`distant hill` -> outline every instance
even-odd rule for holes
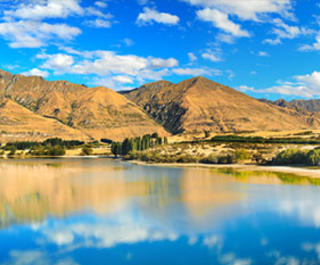
[[[320,112],[320,99],[304,100],[298,100],[286,101],[282,99],[274,101],[269,101],[264,99],[260,99],[265,102],[266,102],[283,107],[285,107],[294,108],[302,111],[302,110],[310,112]]]
[[[158,132],[160,134],[168,134],[165,130],[148,116],[142,109],[122,95],[121,95],[110,89],[102,87],[90,88],[64,81],[49,82],[40,77],[28,77],[20,75],[13,75],[7,72],[0,71],[0,97],[10,100],[11,109],[15,109],[17,117],[23,117],[25,111],[29,110],[30,117],[34,112],[34,119],[28,119],[28,126],[34,129],[34,133],[40,133],[38,127],[39,117],[45,118],[51,122],[53,119],[60,124],[61,128],[67,128],[73,131],[77,130],[79,135],[84,135],[88,138],[94,139],[107,138],[115,140],[142,135],[148,133]],[[68,134],[59,133],[62,138],[68,138]],[[9,129],[0,124],[0,131]],[[54,131],[48,127],[48,131],[53,132],[49,135],[55,135]]]
[[[85,141],[90,140],[90,137],[81,131],[74,129],[61,123],[56,120],[43,117],[32,112],[9,99],[1,98],[0,103],[0,142],[31,140],[37,141],[41,141],[48,138],[59,137],[68,140],[74,139],[85,140]]]
[[[281,100],[274,102],[266,100],[258,100],[231,88],[217,83],[203,77],[192,78],[176,84],[166,81],[160,81],[146,84],[139,88],[129,91],[116,92],[108,88],[102,87],[90,88],[65,81],[58,81],[50,82],[36,76],[28,77],[21,75],[16,75],[0,70],[0,141],[42,140],[47,138],[58,137],[66,139],[91,140],[105,138],[115,140],[121,140],[127,137],[134,137],[156,132],[163,135],[186,133],[192,134],[206,131],[217,132],[230,132],[278,130],[303,130],[320,129],[320,114],[309,110],[316,111],[319,106],[316,100],[311,102],[299,101],[288,102]]]
[[[305,111],[301,112],[291,108],[285,108],[257,100],[249,96],[231,88],[217,83],[202,77],[197,77],[175,84],[163,81],[151,83],[143,86],[131,92],[126,92],[124,95],[141,107],[152,117],[167,130],[175,135],[183,132],[192,133],[207,131],[222,132],[253,131],[266,130],[288,130],[320,128],[320,120],[318,115],[311,113]]]

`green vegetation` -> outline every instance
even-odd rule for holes
[[[10,142],[5,145],[1,148],[3,152],[2,153],[3,156],[5,151],[9,151],[8,157],[23,157],[23,152],[16,152],[19,151],[27,151],[27,155],[32,156],[60,156],[65,155],[67,149],[71,149],[76,148],[83,145],[85,142],[74,140],[68,141],[57,138],[51,138],[41,142],[24,141],[20,142]]]
[[[72,149],[80,146],[84,144],[84,142],[83,141],[71,140],[69,141],[63,140],[59,138],[51,138],[41,142],[33,142],[29,141],[15,142],[10,142],[5,145],[2,149],[8,151],[12,150],[13,147],[17,150],[26,150],[35,149],[48,146],[58,146],[62,147],[66,149]]]
[[[48,146],[41,146],[30,150],[28,154],[32,156],[61,156],[65,155],[66,152],[63,146],[56,145],[54,146],[46,145]]]
[[[81,151],[81,155],[88,156],[92,155],[93,153],[93,149],[89,146],[84,146]]]
[[[319,166],[320,164],[320,149],[316,149],[318,148],[309,151],[294,149],[288,149],[281,152],[273,159],[271,163],[277,165],[300,165]]]
[[[111,146],[111,150],[112,152],[116,157],[120,155],[125,156],[133,152],[138,151],[143,151],[156,146],[169,143],[166,137],[162,138],[156,133],[152,134],[152,135],[148,134],[141,137],[131,138],[127,138],[122,142],[113,142]]]
[[[213,154],[208,155],[210,156],[202,156],[200,157],[196,155],[186,154],[162,154],[157,150],[148,150],[144,151],[140,151],[130,152],[124,159],[131,160],[137,160],[146,162],[157,163],[192,163],[215,164],[230,164],[237,163],[237,160],[235,152],[231,152],[225,153],[219,155]]]
[[[251,176],[257,177],[278,178],[284,184],[297,185],[306,184],[320,186],[320,179],[316,178],[301,176],[292,173],[264,171],[241,170],[239,170],[231,168],[214,168],[216,169],[211,169],[211,172],[215,174],[217,173],[220,174],[224,174],[232,176],[236,178],[237,179],[245,181],[251,177],[253,177]]]
[[[308,144],[313,145],[320,144],[320,139],[315,139],[293,138],[273,138],[253,137],[248,137],[236,135],[220,135],[222,136],[217,136],[213,137],[210,141],[215,142],[228,142],[226,143],[233,142],[248,143],[252,143],[277,144]]]

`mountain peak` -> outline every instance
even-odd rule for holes
[[[251,97],[232,88],[213,81],[202,76],[198,76],[167,87],[156,90],[152,90],[142,89],[125,95],[130,99],[143,108],[159,123],[164,126],[167,130],[174,134],[184,133],[199,133],[204,131],[225,132],[250,131],[275,130],[288,130],[308,128],[320,126],[320,120],[316,119],[315,122],[310,122],[309,113],[298,115],[295,110],[288,109],[284,109],[261,102]]]

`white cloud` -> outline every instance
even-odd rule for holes
[[[61,23],[56,23],[48,22],[52,19],[65,19],[70,16],[75,16],[90,17],[90,20],[83,22],[87,25],[102,28],[109,28],[111,25],[110,19],[113,18],[111,14],[102,11],[98,9],[102,2],[98,1],[95,6],[81,7],[80,0],[36,0],[34,1],[22,1],[10,6],[6,6],[7,9],[3,11],[3,22],[0,23],[0,35],[7,40],[11,48],[37,48],[50,45],[51,44],[60,44],[61,41],[73,39],[81,33],[80,28]]]
[[[299,50],[301,51],[305,51],[320,50],[320,35],[319,33],[316,37],[316,38],[315,42],[311,45],[307,45],[307,44],[300,47]]]
[[[263,51],[259,51],[257,55],[261,57],[268,57],[269,55],[267,52]]]
[[[209,60],[213,62],[217,62],[221,61],[221,59],[219,55],[218,55],[214,52],[210,50],[209,50],[201,55],[202,57],[203,58]]]
[[[229,34],[224,33],[220,33],[216,36],[216,40],[222,42],[224,42],[230,44],[234,43],[235,37]]]
[[[190,62],[194,62],[198,59],[197,56],[194,55],[194,53],[190,52],[187,54],[190,61]]]
[[[110,28],[112,24],[109,20],[102,19],[100,18],[95,18],[97,19],[87,21],[86,24],[86,25],[97,28]]]
[[[42,70],[37,68],[34,68],[30,70],[22,73],[22,75],[29,76],[40,76],[44,78],[48,77],[49,76],[49,72],[45,71]]]
[[[87,7],[85,10],[85,15],[88,16],[95,16],[101,18],[109,19],[113,17],[110,13],[106,13],[100,10],[95,7]]]
[[[224,13],[229,14],[235,15],[244,20],[253,20],[258,21],[262,19],[262,16],[271,13],[278,13],[282,15],[289,16],[289,12],[291,8],[291,0],[233,0],[198,0],[180,0],[186,2],[187,2],[193,5],[201,6],[207,8],[212,8],[217,9]]]
[[[126,46],[130,47],[128,46],[133,46],[134,45],[134,41],[133,40],[129,38],[125,38],[124,40],[123,38],[123,42]]]
[[[72,56],[64,54],[46,55],[47,54],[41,55],[41,54],[36,57],[39,59],[46,59],[46,60],[42,65],[41,67],[45,69],[50,69],[55,71],[55,74],[62,74],[70,71],[70,67],[72,67],[74,60]]]
[[[137,23],[140,25],[144,25],[144,24],[156,22],[159,23],[171,25],[175,25],[179,23],[179,17],[171,14],[165,13],[161,13],[154,9],[153,9],[146,7],[143,9],[143,13],[140,13],[137,19]]]
[[[238,87],[238,90],[245,92],[250,91],[255,91],[254,87],[250,87],[246,85],[242,85]]]
[[[94,4],[99,7],[102,8],[106,8],[107,7],[107,3],[102,1],[96,1]]]
[[[142,83],[148,80],[159,80],[170,73],[170,69],[178,66],[179,62],[173,58],[163,59],[165,58],[146,57],[142,57],[130,54],[128,55],[120,55],[112,51],[84,51],[82,52],[67,48],[62,49],[68,53],[48,54],[40,54],[36,57],[44,61],[41,66],[42,69],[48,69],[53,70],[56,75],[69,73],[69,74],[92,75],[96,76],[91,83],[102,85],[106,82],[110,88],[117,89],[125,84]]]
[[[221,61],[221,59],[217,57],[217,56],[212,53],[203,53],[201,56],[205,59],[207,59],[213,62],[217,62]]]
[[[46,46],[48,41],[56,40],[57,38],[61,40],[70,40],[81,33],[81,30],[75,27],[72,27],[65,24],[52,24],[44,23],[36,21],[20,21],[18,22],[6,22],[0,23],[0,35],[2,36],[10,42],[10,47],[15,48],[36,48]]]
[[[179,75],[196,76],[207,75],[211,75],[211,74],[208,70],[200,68],[177,68],[172,70],[173,73]]]
[[[258,93],[274,93],[278,94],[296,96],[310,98],[316,97],[320,97],[320,72],[314,71],[313,73],[304,75],[294,76],[292,81],[277,81],[277,85],[271,87],[266,89],[259,89],[249,88],[245,86],[240,86],[240,89],[244,90],[251,91]]]
[[[63,259],[59,259],[57,260],[52,257],[52,253],[43,252],[35,250],[26,251],[14,250],[9,252],[9,260],[7,260],[2,264],[21,265],[31,265],[29,264],[38,265],[78,265],[78,263],[77,263],[70,258]]]
[[[228,14],[227,14],[216,9],[215,9],[206,8],[198,11],[197,10],[197,14],[198,18],[204,21],[211,22],[216,27],[234,36],[239,37],[249,37],[250,35],[246,30],[242,30],[240,25],[236,24],[232,21],[229,19]]]
[[[132,78],[128,76],[120,75],[118,76],[114,76],[112,79],[117,82],[119,83],[126,84],[133,84],[134,82],[133,78]]]
[[[41,20],[45,18],[65,18],[73,14],[83,14],[83,8],[79,4],[78,0],[49,0],[45,1],[33,1],[29,4],[23,3],[17,6],[14,10],[10,10],[4,11],[5,17],[12,17],[21,19],[36,20]]]
[[[172,58],[168,59],[156,58],[149,57],[149,63],[152,69],[164,68],[165,67],[171,68],[177,66],[178,66],[178,61],[176,59]]]
[[[274,39],[268,39],[264,40],[264,43],[267,43],[272,45],[276,45],[282,43],[282,39],[294,39],[300,36],[304,35],[313,34],[314,32],[313,30],[307,29],[303,27],[293,26],[288,25],[281,20],[282,19],[274,19],[272,22],[274,26],[272,33],[277,37]]]

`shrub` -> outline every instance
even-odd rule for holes
[[[247,160],[251,158],[251,156],[249,152],[245,149],[238,149],[237,151],[236,149],[235,156],[238,161]]]
[[[81,155],[88,156],[93,154],[93,149],[92,148],[88,146],[85,146],[82,148]]]
[[[229,154],[222,155],[218,157],[218,164],[233,164],[237,162],[237,161],[236,157],[234,153],[227,153]]]
[[[307,155],[308,159],[308,164],[314,166],[319,166],[320,164],[320,149],[315,149],[310,151],[309,151]]]
[[[214,154],[210,154],[210,155],[201,159],[200,158],[200,163],[209,164],[218,164],[219,158]]]
[[[308,154],[304,151],[299,150],[295,149],[288,149],[279,153],[273,160],[273,164],[281,165],[300,164],[308,164]]]

